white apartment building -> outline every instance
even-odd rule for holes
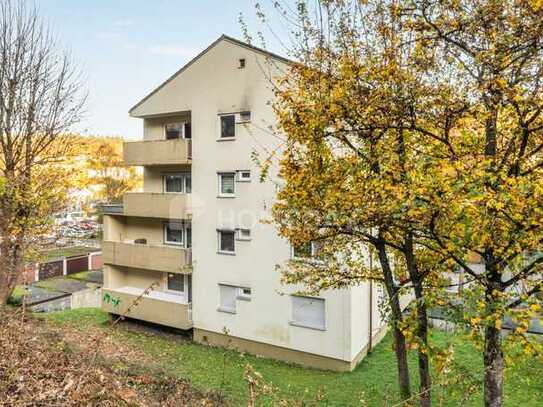
[[[103,249],[105,277],[101,307],[108,312],[193,332],[194,340],[204,344],[233,347],[242,351],[318,368],[344,371],[352,370],[367,352],[368,348],[383,337],[386,328],[378,313],[378,288],[367,283],[354,288],[322,292],[317,298],[298,296],[299,287],[282,286],[276,265],[284,264],[294,255],[290,244],[278,236],[273,225],[261,222],[268,218],[275,198],[277,176],[272,168],[269,181],[259,182],[260,171],[252,158],[254,150],[263,154],[280,148],[280,140],[267,130],[275,121],[271,105],[273,94],[271,79],[286,72],[290,61],[226,36],[222,36],[131,109],[130,115],[143,120],[143,141],[125,143],[124,149],[125,165],[144,166],[144,192],[125,194],[122,208],[111,207],[105,212]]]

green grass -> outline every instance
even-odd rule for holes
[[[17,285],[14,289],[9,300],[9,303],[12,304],[16,305],[21,303],[24,295],[25,295],[26,291],[27,290],[23,287],[25,286]]]
[[[95,272],[91,271],[84,271],[80,272],[72,274],[69,275],[68,278],[85,281],[87,281],[91,278],[89,276],[93,274]]]
[[[397,400],[396,367],[390,336],[386,337],[362,363],[352,373],[336,373],[307,369],[270,360],[204,346],[187,341],[145,332],[133,332],[120,325],[118,329],[112,330],[107,326],[108,315],[98,309],[80,309],[43,315],[54,324],[83,329],[94,326],[111,331],[119,341],[143,351],[170,374],[190,380],[195,386],[205,390],[221,389],[233,405],[242,405],[246,397],[246,385],[242,375],[248,362],[261,374],[265,380],[278,388],[281,396],[288,399],[310,399],[321,387],[325,389],[326,398],[322,405],[333,406],[357,406],[363,392],[369,406],[381,407],[388,396],[388,405]],[[543,364],[534,360],[526,360],[508,369],[505,390],[505,406],[538,406],[542,402],[538,399],[543,386]],[[456,334],[433,331],[432,336],[434,343],[442,347],[454,345],[455,365],[467,373],[476,384],[477,388],[481,389],[480,379],[482,370],[480,353],[467,340]],[[443,399],[443,406],[482,406],[480,391],[465,401],[461,401],[465,389],[455,384],[434,390],[434,400]],[[410,354],[410,361],[413,389],[417,388],[415,354]],[[461,380],[465,385],[468,379]]]

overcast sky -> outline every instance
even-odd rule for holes
[[[89,96],[86,118],[78,130],[86,134],[109,135],[119,135],[126,138],[140,138],[142,133],[141,120],[128,118],[128,109],[216,39],[223,33],[243,40],[238,13],[243,13],[250,28],[254,30],[258,29],[253,6],[254,0],[55,0],[36,0],[40,13],[52,27],[63,46],[70,50],[74,59],[84,72]],[[284,54],[280,48],[274,45],[273,36],[269,36],[268,49]]]

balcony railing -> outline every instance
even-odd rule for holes
[[[158,291],[152,291],[143,295],[144,289],[133,287],[122,287],[113,289],[107,288],[102,288],[102,309],[106,312],[163,325],[180,329],[189,329],[193,327],[190,309],[192,305],[187,302],[183,296],[179,296]]]
[[[175,139],[171,140],[149,140],[134,142],[128,142],[124,143],[123,152],[125,166],[146,166],[169,165],[175,165],[190,164],[192,156],[192,144],[190,139]]]
[[[191,249],[173,246],[148,244],[140,244],[123,242],[107,241],[102,241],[102,254],[104,263],[113,265],[172,273],[177,273],[188,274],[192,272],[192,262]]]
[[[189,195],[185,194],[165,193],[144,193],[125,193],[123,199],[124,215],[128,216],[147,217],[169,219],[187,219],[189,216]]]

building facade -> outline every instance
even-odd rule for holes
[[[260,171],[254,160],[254,153],[265,155],[281,149],[281,140],[271,134],[269,127],[275,123],[271,102],[273,98],[273,79],[287,72],[289,61],[229,37],[222,36],[129,111],[130,115],[143,120],[143,141],[125,143],[124,151],[125,165],[144,166],[144,192],[125,194],[122,207],[111,207],[105,212],[103,250],[105,277],[101,306],[108,312],[181,329],[192,330],[194,340],[206,344],[233,347],[243,351],[323,369],[350,370],[384,334],[385,326],[378,313],[378,288],[367,283],[353,288],[323,292],[317,298],[295,295],[301,288],[282,285],[276,266],[285,263],[295,255],[289,243],[277,235],[273,225],[262,221],[269,220],[279,181],[272,168],[269,181],[259,182]]]

